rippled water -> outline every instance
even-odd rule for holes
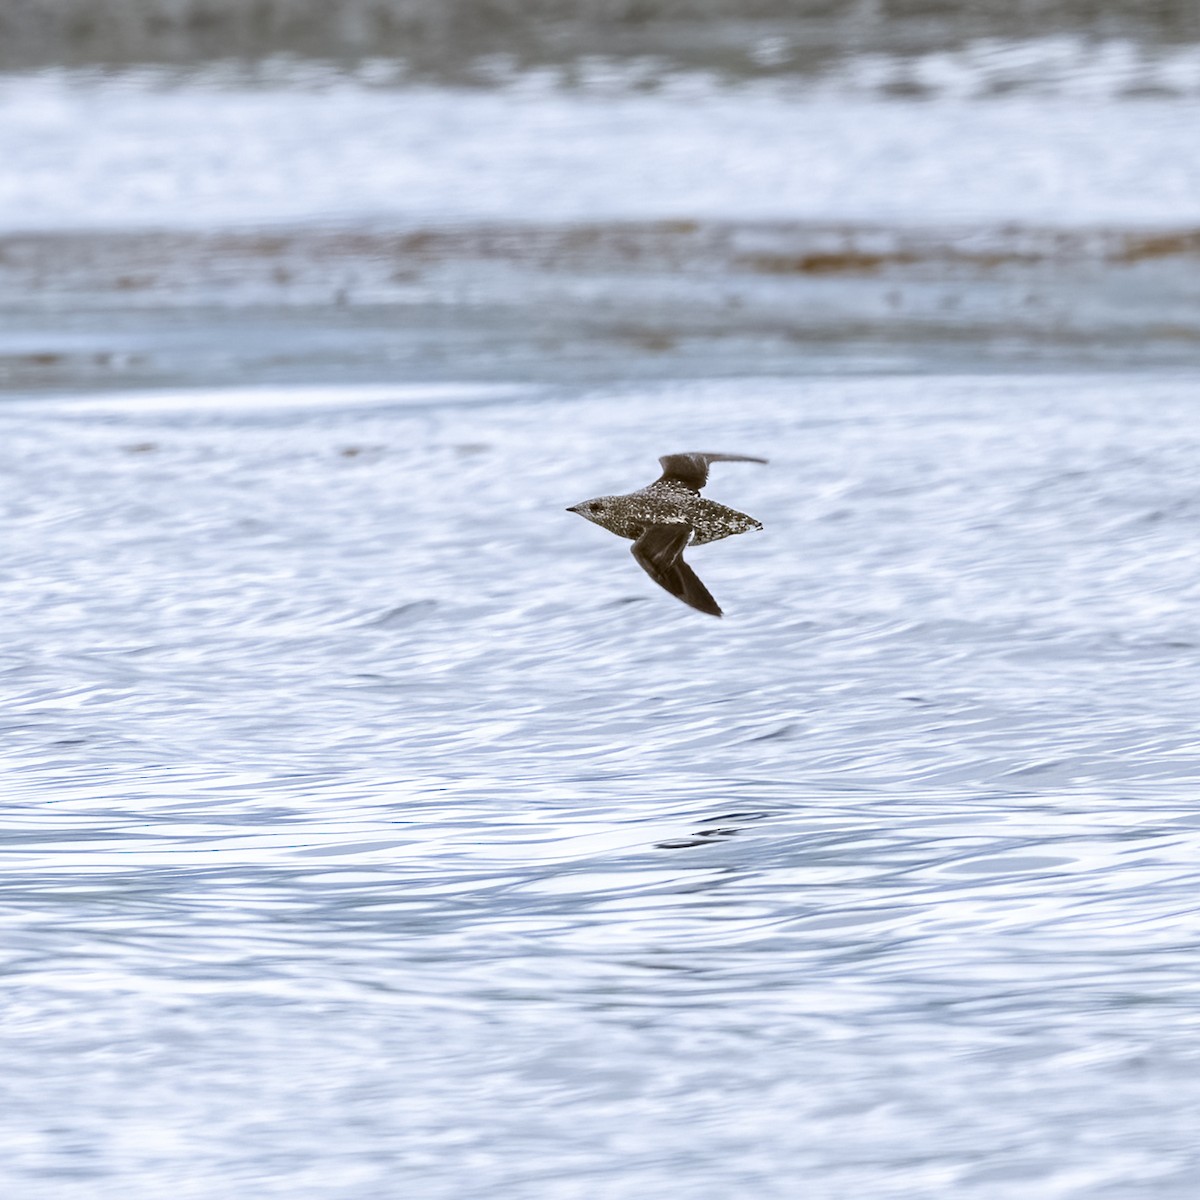
[[[26,1198],[296,1197],[1192,1197],[1200,1165],[1200,916],[1197,906],[1200,661],[1196,377],[904,377],[345,391],[11,403],[0,409],[3,816],[5,1194]],[[710,494],[762,519],[767,530],[696,551],[691,559],[728,614],[720,623],[680,606],[639,573],[624,544],[562,510],[582,498],[648,482],[658,453],[691,447],[771,454],[772,465],[715,467]]]

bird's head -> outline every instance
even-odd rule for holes
[[[615,515],[615,506],[616,497],[597,497],[569,507],[566,511],[575,513],[596,524],[607,528]]]

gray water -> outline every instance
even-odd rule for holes
[[[1200,274],[1200,59],[1183,5],[964,4],[945,22],[919,4],[582,4],[179,4],[109,1],[0,10],[0,63],[59,65],[0,77],[0,1196],[17,1200],[491,1200],[929,1200],[1190,1200],[1198,1194],[1200,1105],[1200,571]],[[727,614],[717,622],[655,587],[618,540],[563,509],[652,480],[660,453],[731,450],[772,462],[716,466],[709,492],[766,528],[688,555]],[[61,65],[158,58],[192,65],[103,71]],[[253,56],[311,45],[354,66]],[[510,52],[478,57],[502,30]]]
[[[1196,375],[756,377],[492,389],[476,385],[24,401],[0,409],[3,563],[3,1049],[4,1194],[24,1198],[413,1197],[1193,1197],[1200,1168],[1200,915],[1197,910],[1200,667]],[[766,531],[695,550],[691,559],[728,614],[720,623],[680,606],[638,571],[624,544],[562,510],[579,499],[648,482],[660,452],[695,447],[770,454],[771,466],[716,466],[709,494],[762,519]]]

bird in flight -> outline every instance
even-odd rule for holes
[[[767,462],[763,459],[744,455],[692,452],[661,456],[662,475],[648,486],[628,494],[599,497],[581,502],[567,509],[621,537],[633,540],[632,556],[653,580],[680,600],[699,611],[720,617],[722,609],[682,556],[684,549],[763,527],[756,519],[699,495],[707,482],[709,467],[712,462]]]

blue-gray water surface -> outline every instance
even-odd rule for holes
[[[907,376],[358,389],[337,397],[297,390],[201,400],[43,397],[0,407],[3,793],[3,1194],[27,1200],[468,1197],[722,1200],[729,1197],[1194,1197],[1200,1174],[1200,807],[1200,487],[1195,375]],[[644,577],[620,541],[562,510],[584,498],[648,483],[660,453],[691,448],[769,455],[771,466],[718,465],[708,494],[762,519],[766,531],[695,550],[690,559],[728,614],[721,622],[686,609]]]

